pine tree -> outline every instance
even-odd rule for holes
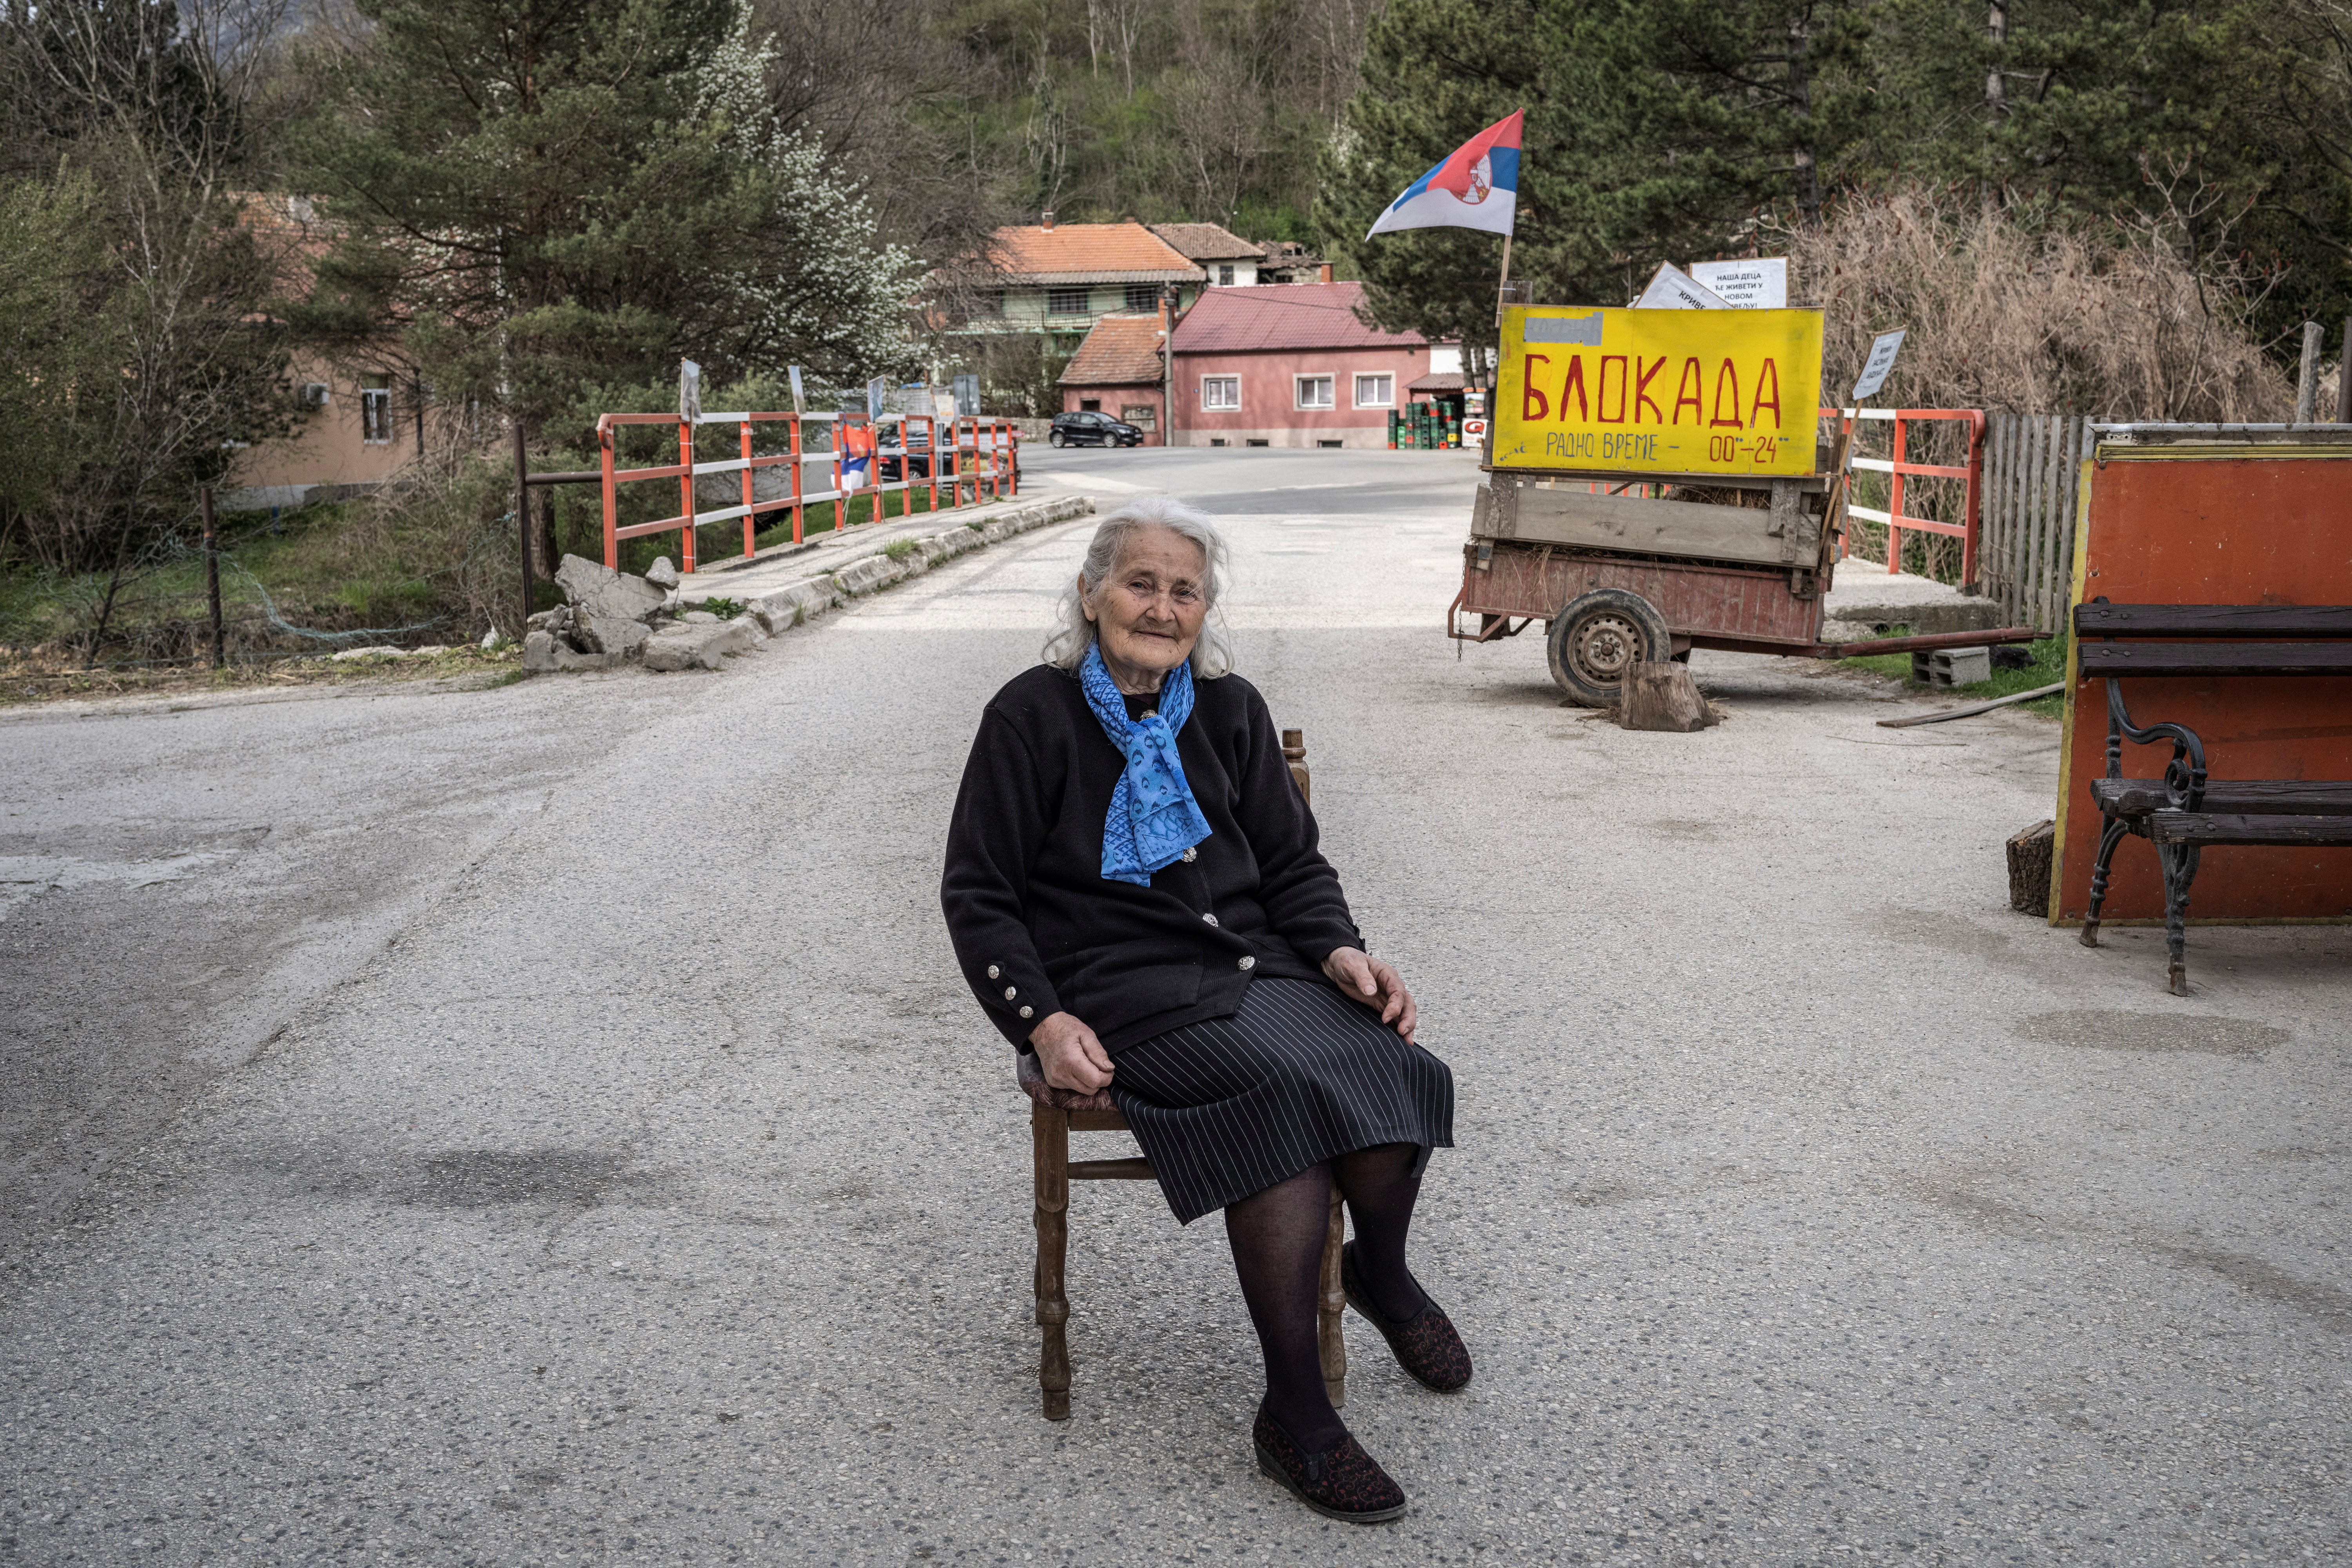
[[[815,142],[778,128],[761,91],[766,56],[746,38],[734,0],[360,0],[374,33],[359,49],[331,60],[332,107],[297,141],[296,173],[341,233],[302,322],[351,357],[405,355],[442,401],[478,400],[569,441],[616,390],[674,379],[679,356],[702,362],[713,381],[778,370],[788,361],[845,380],[893,367],[912,258],[875,244],[871,216],[857,192],[827,176]]]
[[[1368,283],[1370,309],[1382,323],[1492,343],[1498,239],[1444,228],[1362,238],[1373,217],[1405,185],[1476,132],[1517,107],[1527,110],[1512,269],[1547,302],[1621,304],[1658,262],[1747,252],[1761,216],[1803,222],[1817,213],[1865,140],[1874,110],[1861,70],[1868,33],[1858,6],[1837,0],[1517,0],[1495,7],[1440,0],[1387,10],[1370,29],[1360,91],[1326,162],[1318,218],[1327,247],[1348,258]]]

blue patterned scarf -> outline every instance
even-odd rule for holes
[[[1193,709],[1193,682],[1189,659],[1174,668],[1165,679],[1156,710],[1139,721],[1129,720],[1124,701],[1096,648],[1090,648],[1078,674],[1087,701],[1109,739],[1127,757],[1127,765],[1111,798],[1106,821],[1101,866],[1104,879],[1149,887],[1151,873],[1179,860],[1186,851],[1212,832],[1192,793],[1181,764],[1176,737]]]

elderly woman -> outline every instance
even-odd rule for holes
[[[1347,1301],[1384,1335],[1406,1371],[1434,1391],[1459,1390],[1472,1374],[1462,1340],[1406,1266],[1409,1226],[1430,1150],[1452,1145],[1452,1075],[1414,1040],[1416,1005],[1394,968],[1370,955],[1287,767],[1265,700],[1231,668],[1223,640],[1208,625],[1227,561],[1224,543],[1205,518],[1180,502],[1156,498],[1131,503],[1097,529],[1043,664],[1010,680],[984,709],[954,811],[941,889],[946,920],[965,975],[996,1026],[1060,1089],[1110,1093],[1132,1127],[1180,1223],[1222,1208],[1241,1288],[1265,1355],[1266,1389],[1253,1429],[1260,1466],[1320,1513],[1367,1523],[1401,1514],[1405,1494],[1349,1434],[1324,1393],[1317,1345],[1317,1281],[1331,1183],[1344,1195],[1355,1229],[1342,1259]]]

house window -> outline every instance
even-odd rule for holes
[[[1234,411],[1241,407],[1239,379],[1235,376],[1203,376],[1201,383],[1202,409],[1209,411]]]
[[[1080,411],[1092,412],[1099,411],[1101,405],[1099,398],[1081,398],[1079,405]]]
[[[1054,289],[1047,291],[1047,310],[1049,315],[1081,315],[1087,313],[1088,306],[1088,291],[1084,289]]]
[[[1393,375],[1385,374],[1359,374],[1354,378],[1354,405],[1360,408],[1384,408],[1394,405]]]
[[[1135,313],[1148,313],[1157,310],[1160,293],[1157,286],[1146,284],[1136,285],[1130,284],[1125,289],[1126,310]]]
[[[1296,406],[1301,410],[1329,410],[1334,408],[1334,377],[1328,375],[1302,375],[1295,377]]]
[[[1234,268],[1230,264],[1218,267],[1218,283],[1222,286],[1234,286],[1235,276]]]
[[[982,312],[987,315],[1000,318],[1004,315],[1006,305],[1006,291],[1003,289],[983,290],[981,300]]]
[[[389,444],[391,440],[391,394],[388,374],[369,374],[362,377],[361,405],[363,444]]]

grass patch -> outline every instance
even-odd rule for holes
[[[1990,700],[2053,684],[2064,679],[2068,644],[2063,637],[2052,637],[2023,645],[2034,661],[2024,668],[1995,668],[1990,679],[1957,687],[1931,689],[1972,700]],[[1843,665],[1902,680],[1908,690],[1932,689],[1911,679],[1912,656],[1908,651],[1885,655],[1864,655],[1838,661]],[[2063,714],[2063,691],[2018,706],[2021,710],[2053,719]],[[1896,627],[1888,632],[1889,638],[1909,635],[1906,628]]]

